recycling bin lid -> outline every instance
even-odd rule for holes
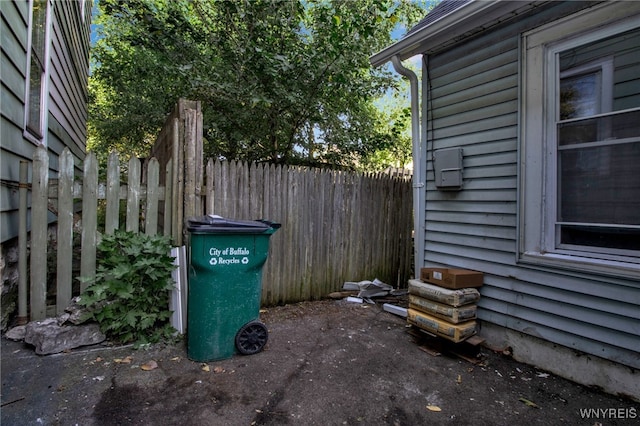
[[[207,215],[197,217],[189,218],[187,222],[187,228],[190,232],[215,233],[261,233],[270,230],[280,228],[281,225],[267,220],[235,220],[226,218],[216,215]]]

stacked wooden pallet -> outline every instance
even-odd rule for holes
[[[422,268],[420,280],[409,280],[409,308],[407,312],[407,322],[428,332],[455,342],[462,342],[476,333],[476,320],[477,302],[480,298],[480,294],[477,288],[483,284],[483,274],[478,272],[460,269],[434,268]]]

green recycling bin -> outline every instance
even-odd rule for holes
[[[258,320],[261,299],[262,269],[268,257],[270,237],[281,225],[265,220],[249,221],[228,219],[213,215],[189,218],[187,228],[190,233],[190,257],[187,320],[187,355],[191,360],[202,362],[231,358],[235,353],[248,355],[261,351],[269,338],[266,326]]]

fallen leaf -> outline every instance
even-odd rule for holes
[[[456,382],[457,384],[461,384],[462,382],[462,380],[461,375],[458,375]]]
[[[101,357],[97,357],[95,360],[95,362],[101,362],[102,360],[102,358]]]
[[[426,408],[430,411],[436,412],[440,412],[441,410],[441,408],[437,406],[433,405],[427,405]]]
[[[533,402],[522,397],[518,400],[524,403],[528,406],[534,408],[539,408],[539,406]]]
[[[126,364],[130,364],[132,361],[133,360],[132,356],[128,356],[125,358],[118,358],[114,359],[114,362],[119,363]]]
[[[206,372],[209,372],[210,370],[210,369],[209,365],[205,364],[202,364],[202,365],[201,369]]]
[[[172,358],[171,357],[171,361],[180,361],[181,359],[181,357],[177,356]]]
[[[141,366],[141,368],[142,370],[147,371],[153,370],[157,368],[158,368],[158,366],[157,362],[153,360],[150,360]]]
[[[218,366],[214,367],[214,373],[222,373],[226,371],[222,368],[223,367]]]

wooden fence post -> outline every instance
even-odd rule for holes
[[[30,265],[31,271],[30,282],[30,296],[31,320],[43,320],[46,316],[47,263],[48,198],[49,164],[48,154],[45,147],[41,145],[35,149],[33,165],[31,231],[31,254]]]
[[[153,158],[149,161],[146,186],[146,197],[145,220],[145,235],[154,235],[157,233],[158,215],[159,185],[159,163],[157,159]]]
[[[56,314],[62,314],[71,300],[72,296],[72,265],[73,243],[73,196],[74,174],[74,160],[71,152],[66,146],[60,157],[59,183],[58,186],[58,229],[57,252],[57,279],[56,302]]]
[[[128,168],[128,177],[127,200],[126,231],[137,233],[139,232],[140,210],[140,181],[141,167],[140,162],[137,158],[133,157],[129,159]]]
[[[173,208],[173,195],[174,191],[173,186],[173,159],[169,159],[166,165],[165,176],[164,203],[163,219],[164,231],[165,236],[173,237],[172,224],[173,224],[172,215],[174,211]],[[173,244],[176,244],[175,240]]]
[[[111,152],[108,159],[107,170],[106,199],[105,229],[105,233],[109,235],[119,228],[120,193],[120,164],[118,154],[115,152]]]
[[[82,224],[81,277],[94,278],[96,270],[97,220],[97,197],[98,175],[98,163],[95,154],[92,152],[85,157],[84,164],[84,175],[82,197],[82,210],[83,214]],[[85,290],[89,283],[81,283],[81,291]]]
[[[19,325],[27,324],[28,320],[28,300],[27,259],[27,204],[28,182],[28,162],[21,159],[19,173],[20,178],[19,187],[19,256],[18,262],[19,278],[18,301],[18,316],[17,320]]]
[[[173,151],[172,162],[173,166],[172,171],[172,202],[171,206],[172,212],[171,216],[172,218],[172,239],[177,246],[183,245],[183,224],[184,202],[183,196],[184,192],[184,154],[179,143],[180,141],[180,131],[179,118],[174,118],[173,123],[172,141]]]

